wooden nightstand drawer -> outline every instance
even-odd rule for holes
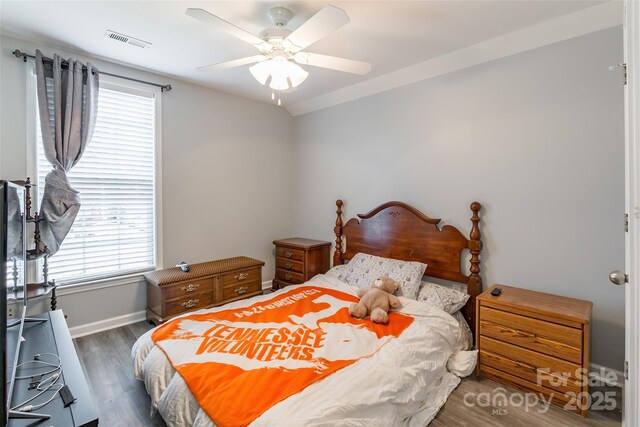
[[[281,269],[276,269],[275,275],[276,279],[284,281],[295,284],[299,284],[304,282],[304,276],[301,274]]]
[[[223,287],[233,286],[246,283],[257,280],[261,281],[261,268],[239,271],[222,275],[219,279]]]
[[[496,340],[485,336],[481,336],[482,349],[509,358],[515,362],[519,362],[527,364],[535,371],[535,369],[547,369],[551,372],[560,373],[576,380],[580,365],[569,362],[536,352],[501,341]]]
[[[276,256],[291,260],[298,261],[304,261],[304,251],[296,249],[284,247],[276,247]]]
[[[165,305],[165,313],[158,313],[165,316],[172,316],[183,312],[196,310],[202,308],[209,306],[212,302],[213,295],[210,291],[209,293],[192,295],[178,299],[167,301]]]
[[[223,300],[229,300],[234,299],[240,297],[244,297],[251,294],[262,293],[262,285],[260,280],[257,281],[240,283],[238,283],[226,286],[223,289]]]
[[[480,375],[500,383],[528,392],[540,393],[548,397],[556,405],[563,407],[567,404],[575,405],[575,399],[573,394],[568,394],[560,393],[555,390],[539,385],[535,382],[528,381],[520,377],[512,375],[503,371],[494,368],[485,364],[480,366]]]
[[[178,284],[167,286],[165,289],[165,299],[169,300],[202,293],[211,293],[213,288],[213,279],[204,279],[196,280],[189,282],[178,283]]]
[[[288,270],[300,273],[304,273],[304,263],[291,260],[286,258],[276,257],[276,267],[281,269]]]
[[[535,365],[526,355],[520,354],[521,358],[516,361],[513,353],[507,356],[494,351],[490,346],[485,345],[479,353],[480,361],[481,366],[489,366],[499,370],[524,379],[530,382],[538,384],[562,393],[573,392],[576,394],[580,393],[581,388],[576,378],[569,377],[568,373],[566,374],[551,369],[547,366]],[[570,374],[575,375],[577,367]],[[543,363],[539,359],[536,363]]]
[[[582,362],[582,330],[531,318],[487,307],[483,307],[480,314],[480,334],[504,341],[539,352],[579,364]]]

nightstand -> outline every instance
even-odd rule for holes
[[[273,241],[275,248],[276,273],[272,283],[272,289],[277,290],[289,285],[304,283],[316,275],[325,273],[330,268],[329,259],[329,255],[331,243],[329,242],[295,237]]]
[[[551,397],[552,403],[586,417],[588,409],[588,377],[590,336],[591,302],[502,285],[495,285],[476,298],[476,340],[479,357],[477,371],[479,375],[522,390]],[[493,288],[502,288],[500,296],[491,296]]]

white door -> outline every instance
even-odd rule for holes
[[[627,84],[625,88],[625,128],[626,210],[628,217],[628,233],[626,233],[626,271],[628,278],[625,294],[626,298],[625,321],[625,371],[626,375],[623,420],[625,426],[640,426],[640,413],[638,408],[640,401],[640,245],[640,82],[640,6],[637,0],[625,0],[624,39],[625,62],[627,66]]]

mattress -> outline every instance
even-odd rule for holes
[[[460,377],[470,374],[476,364],[476,351],[467,351],[467,332],[455,318],[438,308],[427,303],[401,298],[402,306],[397,312],[413,317],[414,321],[396,338],[389,341],[374,353],[308,386],[299,392],[272,406],[251,422],[250,426],[337,426],[388,426],[392,425],[423,426],[430,422],[460,381]],[[136,377],[144,382],[151,399],[151,415],[157,410],[169,426],[215,426],[214,422],[200,406],[182,377],[174,368],[163,351],[153,342],[151,330],[137,340],[132,349]],[[319,275],[304,285],[334,289],[355,295],[355,289],[335,278]],[[274,292],[212,309],[189,313],[189,315],[244,307],[273,298]],[[285,288],[278,293],[288,292],[291,288]]]

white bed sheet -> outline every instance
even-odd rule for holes
[[[300,392],[273,406],[254,421],[251,426],[397,426],[425,426],[430,422],[460,381],[459,377],[470,374],[476,362],[476,351],[464,351],[468,346],[464,330],[455,318],[432,305],[401,297],[403,306],[396,311],[414,316],[415,320],[398,339],[394,339],[372,356],[358,361],[309,386]],[[151,415],[157,409],[169,427],[195,426],[200,427],[211,427],[215,425],[198,405],[181,376],[177,373],[161,350],[155,346],[151,337],[153,330],[139,338],[132,348],[136,378],[143,380],[151,399]],[[332,277],[318,275],[306,284],[316,286],[327,287],[354,294],[356,289]],[[229,309],[272,298],[274,293],[199,312]]]

